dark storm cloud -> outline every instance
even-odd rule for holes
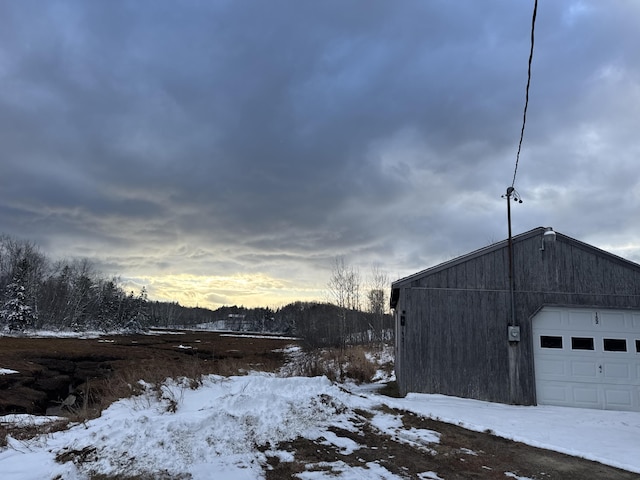
[[[0,2],[0,141],[3,147],[3,171],[0,180],[0,220],[5,232],[34,240],[62,255],[90,255],[111,271],[141,276],[162,272],[205,274],[268,272],[279,277],[318,278],[321,285],[332,258],[339,254],[361,264],[382,263],[402,275],[505,237],[504,191],[511,182],[524,100],[532,2],[470,1],[230,2],[226,1]],[[528,124],[516,185],[526,201],[513,213],[516,232],[544,224],[587,241],[605,243],[601,230],[616,228],[612,249],[635,241],[640,225],[632,213],[640,201],[635,161],[640,150],[635,117],[640,103],[637,56],[639,7],[629,2],[594,2],[539,2]],[[625,255],[640,260],[637,247]]]

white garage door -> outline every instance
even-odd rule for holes
[[[534,318],[532,323],[537,404],[561,405],[603,409],[640,411],[640,311],[552,308],[545,307]]]

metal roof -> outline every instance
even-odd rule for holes
[[[391,284],[392,289],[396,289],[418,278],[424,277],[438,272],[492,252],[508,247],[508,239],[506,239],[487,246],[428,268],[411,275],[402,278],[395,281]],[[556,238],[586,250],[589,250],[599,255],[626,266],[640,271],[640,265],[599,248],[554,231]],[[529,231],[513,236],[512,241],[514,244],[538,235],[544,235],[545,232],[549,231],[549,227],[538,227]]]

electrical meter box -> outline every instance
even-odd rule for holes
[[[508,329],[508,340],[511,342],[519,342],[520,340],[520,327],[518,326],[509,326]]]

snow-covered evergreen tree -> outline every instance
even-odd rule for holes
[[[130,310],[129,315],[129,320],[124,324],[124,329],[131,332],[140,332],[146,330],[149,324],[149,308],[146,288],[142,287],[141,291],[137,297],[134,297],[134,293],[132,291],[128,297]]]
[[[122,304],[125,297],[123,291],[117,286],[115,278],[110,280],[100,282],[99,289],[99,301],[95,323],[95,327],[106,332],[113,330],[120,326]]]
[[[6,286],[6,300],[0,312],[0,316],[3,321],[3,328],[11,332],[23,332],[32,327],[37,318],[37,314],[33,309],[26,301],[25,286],[20,283],[20,279],[14,277],[14,281]]]

